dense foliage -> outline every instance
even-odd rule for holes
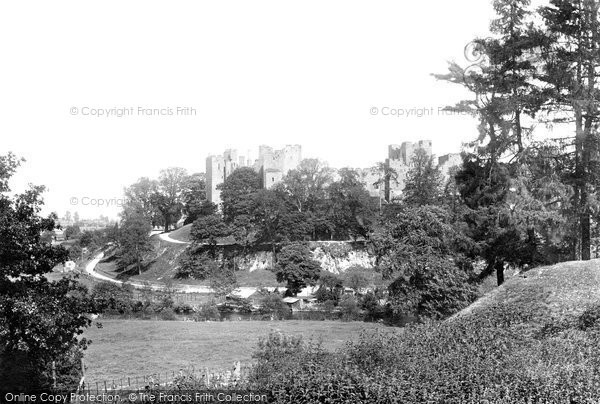
[[[287,282],[288,292],[295,295],[308,285],[315,285],[320,273],[320,264],[312,259],[309,248],[302,244],[296,243],[283,247],[278,256],[275,272],[278,282]]]
[[[43,388],[51,385],[51,363],[56,362],[59,377],[76,375],[77,362],[88,341],[80,335],[91,322],[85,314],[95,310],[85,288],[81,287],[73,277],[51,282],[44,275],[52,271],[55,266],[66,261],[69,253],[63,248],[53,245],[41,238],[43,231],[54,231],[56,216],[43,217],[39,215],[42,204],[41,195],[45,188],[39,186],[32,186],[22,194],[11,197],[6,196],[8,181],[21,163],[13,154],[0,157],[0,378],[3,389]]]
[[[596,308],[587,310],[572,322],[563,324],[562,328],[530,327],[530,322],[538,317],[540,307],[525,310],[521,307],[503,306],[489,308],[472,317],[451,322],[407,326],[402,332],[367,332],[356,342],[335,353],[325,351],[317,344],[304,342],[299,339],[274,333],[261,342],[255,356],[258,362],[251,380],[252,385],[272,392],[272,402],[312,403],[317,402],[344,403],[449,403],[482,402],[500,403],[561,402],[594,402],[600,399],[600,393],[597,387],[600,382],[600,359],[595,353],[600,347],[600,330]]]

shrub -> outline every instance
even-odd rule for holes
[[[468,275],[453,262],[434,255],[430,256],[424,255],[414,259],[408,266],[406,272],[389,285],[389,290],[392,306],[395,314],[410,315],[439,319],[449,316],[466,307],[476,299],[478,295],[477,289],[469,283]]]
[[[571,327],[549,336],[539,335],[538,340],[530,336],[544,327],[535,314],[544,306],[530,308],[511,302],[481,308],[467,317],[454,319],[450,322],[407,325],[402,332],[367,332],[336,353],[327,353],[291,337],[274,335],[263,341],[255,354],[258,364],[251,380],[254,388],[265,388],[274,393],[271,402],[313,403],[318,402],[341,403],[401,403],[452,403],[475,402],[512,403],[597,402],[600,398],[600,357],[596,354],[600,346],[600,331],[595,327],[588,327],[585,332],[578,330],[579,324],[595,324],[597,318],[592,309],[578,317],[581,323],[573,322]]]
[[[282,297],[277,293],[268,293],[261,298],[260,303],[260,308],[259,312],[262,314],[267,314],[272,315],[275,319],[283,319],[288,317],[290,313],[290,309],[287,304],[283,301]]]
[[[366,311],[366,319],[371,321],[381,319],[386,317],[387,308],[380,304],[380,296],[375,292],[369,292],[361,297],[360,304],[361,308]]]
[[[332,300],[326,300],[325,302],[324,300],[322,307],[325,312],[331,313],[335,310],[337,302]]]
[[[228,296],[227,301],[222,304],[218,307],[219,311],[223,313],[229,313],[233,312],[240,313],[248,313],[252,312],[253,308],[251,302],[247,299],[241,297],[233,296]]]
[[[188,304],[184,303],[179,303],[175,305],[174,304],[173,311],[177,314],[190,314],[194,312],[193,307]]]
[[[173,310],[169,308],[163,308],[159,313],[159,318],[162,320],[169,321],[173,321],[178,319]]]
[[[356,300],[354,296],[350,295],[344,295],[340,300],[338,306],[342,315],[342,320],[346,321],[350,321],[359,319],[360,315],[360,310]]]
[[[124,314],[132,311],[133,303],[133,293],[129,285],[125,284],[122,286],[109,282],[102,282],[94,285],[92,292],[92,296],[98,309],[102,312],[113,314]]]
[[[218,271],[219,267],[218,263],[207,253],[200,250],[194,250],[193,248],[189,248],[182,253],[179,259],[179,266],[177,269],[176,277],[182,279],[186,279],[190,278],[200,280],[205,280]]]
[[[194,316],[194,321],[218,321],[221,319],[221,315],[214,302],[210,302],[200,305]]]
[[[596,326],[600,324],[599,319],[600,321],[600,305],[596,305],[588,308],[579,316],[578,321],[578,328],[584,331],[588,329]]]

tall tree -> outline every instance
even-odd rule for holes
[[[128,187],[124,190],[125,200],[121,216],[124,220],[129,215],[136,215],[140,214],[147,218],[153,226],[155,226],[161,223],[160,213],[154,203],[154,195],[157,191],[157,182],[146,177],[141,177],[133,184]]]
[[[123,266],[128,266],[134,264],[140,276],[142,272],[142,263],[146,254],[153,250],[150,238],[150,234],[152,227],[145,216],[141,215],[131,215],[125,219],[121,227],[119,235],[120,240],[119,263]]]
[[[328,167],[326,163],[315,159],[303,159],[297,169],[290,171],[283,180],[283,188],[297,211],[304,214],[306,222],[311,229],[312,238],[316,240],[319,234],[330,237],[334,230],[332,224],[326,219],[328,194],[327,190],[333,179],[333,170]]]
[[[366,237],[371,229],[375,219],[376,206],[358,175],[356,171],[348,168],[344,168],[338,171],[339,179],[331,184],[328,188],[328,210],[327,215],[334,227],[334,236],[345,241],[348,237]]]
[[[591,0],[551,0],[551,5],[542,9],[548,42],[543,51],[546,74],[543,78],[552,90],[551,111],[559,113],[556,122],[574,122],[574,161],[575,165],[573,179],[574,194],[573,203],[579,225],[579,241],[575,255],[584,260],[590,259],[591,225],[591,199],[594,193],[594,177],[593,157],[598,151],[597,127],[599,115],[598,107],[599,95],[597,80],[600,68],[600,23],[598,19],[599,2]]]
[[[247,167],[242,167],[235,170],[227,177],[223,183],[216,187],[221,190],[222,209],[224,221],[228,223],[233,223],[236,218],[242,221],[246,221],[245,218],[251,217],[254,209],[254,196],[261,188],[261,183],[259,174],[251,168]]]
[[[293,243],[283,247],[278,255],[276,268],[274,269],[278,282],[286,282],[289,294],[296,295],[305,287],[309,285],[315,285],[320,273],[320,266],[318,262],[314,260],[308,247],[300,243]]]
[[[412,159],[412,165],[407,174],[406,183],[403,193],[403,201],[408,204],[413,205],[435,205],[440,203],[443,180],[441,172],[434,162],[434,157],[430,155],[424,150],[420,148],[416,150]]]
[[[162,214],[165,231],[169,231],[171,225],[177,222],[181,216],[183,205],[182,197],[188,176],[185,169],[178,167],[171,167],[160,171],[156,192],[153,195],[153,203]]]
[[[12,153],[0,157],[0,378],[3,390],[28,391],[38,388],[47,388],[51,386],[51,362],[56,361],[59,380],[64,376],[63,372],[75,367],[71,361],[80,358],[89,341],[79,336],[91,322],[84,314],[95,311],[85,289],[77,283],[76,278],[66,277],[58,281],[50,281],[43,275],[50,272],[56,265],[64,263],[68,258],[68,253],[64,248],[41,241],[41,233],[55,229],[56,215],[44,218],[39,215],[43,203],[41,197],[44,187],[33,186],[22,194],[12,197],[4,195],[9,191],[8,181],[21,163]]]
[[[206,188],[205,173],[196,173],[187,177],[184,187],[182,195],[183,213],[186,215],[185,224],[193,223],[198,217],[207,214],[212,214],[216,209],[212,212],[210,202],[206,200]]]

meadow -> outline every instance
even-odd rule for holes
[[[87,379],[90,382],[148,375],[159,372],[170,372],[188,368],[193,366],[197,369],[229,370],[237,359],[245,364],[250,362],[260,337],[264,337],[273,331],[280,331],[285,334],[302,335],[304,339],[322,340],[324,349],[333,351],[344,346],[345,341],[357,340],[362,330],[370,330],[388,328],[380,324],[357,322],[323,321],[240,321],[204,322],[128,320],[105,320],[99,319],[84,333],[85,337],[93,341],[87,350],[85,356]],[[97,327],[98,321],[103,328]]]

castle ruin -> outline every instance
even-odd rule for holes
[[[221,203],[220,192],[217,188],[234,170],[240,167],[251,167],[260,174],[262,188],[269,189],[281,181],[289,171],[297,168],[302,160],[301,145],[287,145],[282,149],[276,150],[269,146],[260,145],[258,158],[252,163],[249,158],[238,155],[237,150],[227,148],[222,155],[211,155],[206,158],[206,179],[207,199],[216,204]],[[416,142],[404,142],[399,145],[395,144],[388,146],[388,155],[384,163],[385,169],[391,169],[396,173],[395,178],[385,178],[385,173],[378,167],[373,167],[357,169],[360,179],[371,196],[381,198],[389,201],[400,196],[405,186],[407,174],[413,163],[413,158],[417,150],[424,150],[428,156],[432,156],[432,140],[420,140]],[[444,155],[438,158],[437,163],[445,180],[449,178],[451,167],[463,164],[460,154],[453,153]]]
[[[432,156],[432,140],[420,140],[416,142],[404,142],[400,145],[393,144],[388,146],[388,156],[383,164],[386,170],[393,170],[395,174],[395,178],[385,178],[385,173],[378,167],[372,167],[358,170],[359,175],[367,190],[371,196],[385,199],[389,201],[401,195],[405,185],[408,172],[412,166],[415,153],[419,149],[424,150],[428,156]],[[447,154],[438,158],[438,166],[445,180],[449,177],[451,167],[462,164],[462,160],[460,154]]]
[[[259,148],[259,155],[257,160],[252,164],[250,159],[243,156],[239,156],[237,150],[232,149],[228,149],[221,155],[211,155],[206,158],[206,195],[208,200],[218,205],[221,201],[220,192],[217,188],[235,169],[242,167],[251,167],[259,173],[261,179],[262,187],[268,189],[280,182],[289,171],[298,167],[302,158],[300,145],[287,145],[282,149],[276,150],[269,146],[261,145]]]

